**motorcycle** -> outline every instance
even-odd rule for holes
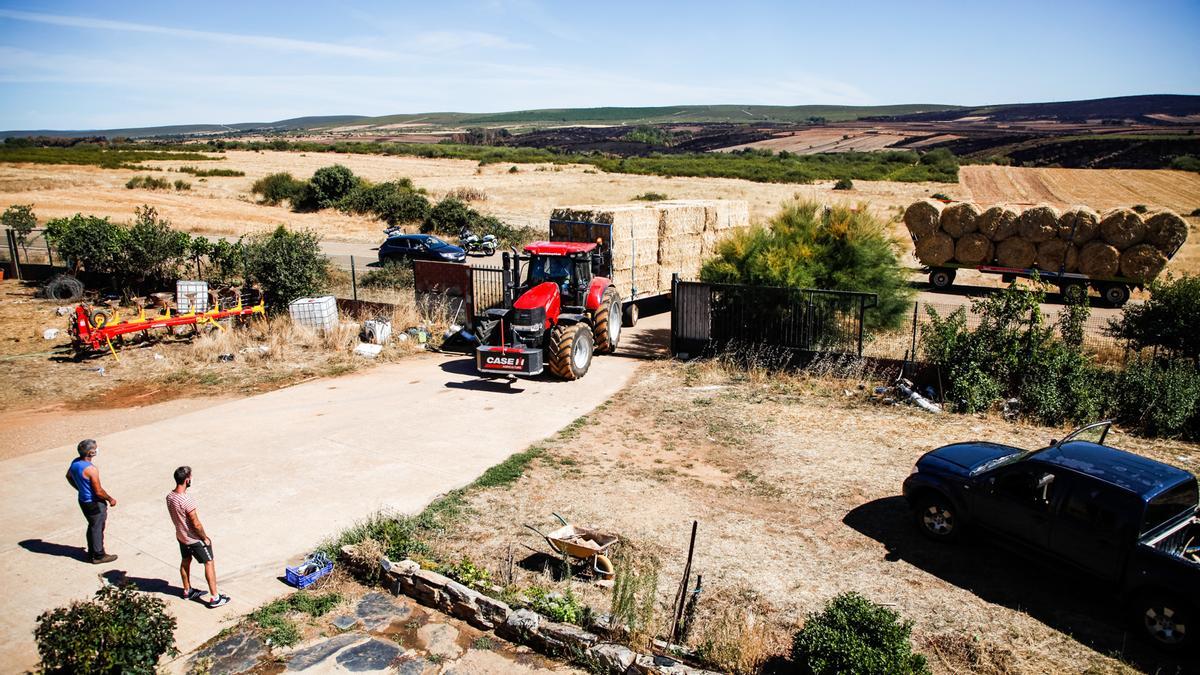
[[[480,255],[489,256],[495,253],[498,247],[498,242],[495,236],[491,234],[484,235],[482,238],[471,232],[467,231],[460,234],[460,245],[468,255]]]

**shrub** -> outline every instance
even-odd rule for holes
[[[338,209],[352,213],[361,214],[372,214],[391,225],[424,221],[430,215],[430,204],[425,196],[413,190],[411,181],[404,179],[399,181],[358,186],[339,202]]]
[[[328,261],[321,251],[318,235],[310,231],[292,231],[281,225],[271,233],[252,236],[245,244],[246,276],[262,285],[267,306],[274,312],[286,311],[288,303],[298,298],[316,295],[321,289],[327,274]]]
[[[837,181],[833,187],[833,190],[850,190],[854,189],[854,186],[852,180],[848,178],[844,178]]]
[[[441,573],[469,587],[484,587],[491,583],[491,574],[487,569],[477,566],[469,557],[463,557],[457,561],[440,569]]]
[[[127,241],[114,274],[114,282],[128,296],[149,282],[158,287],[169,287],[179,276],[180,268],[187,259],[191,241],[191,237],[187,233],[172,229],[169,222],[159,218],[156,209],[148,205],[135,208],[135,220],[128,232]]]
[[[183,191],[190,190],[192,186],[190,182],[180,179],[174,180],[174,187],[176,191]]]
[[[394,262],[387,262],[379,268],[366,273],[358,282],[363,288],[384,288],[389,289],[412,288],[414,284],[413,266]]]
[[[71,217],[54,219],[47,222],[46,239],[68,263],[75,273],[81,270],[103,274],[113,273],[128,241],[128,233],[126,229],[106,218],[77,214]]]
[[[1142,204],[1136,204],[1131,207],[1131,210],[1135,211],[1136,213],[1143,214],[1147,213],[1149,209],[1146,205]]]
[[[808,615],[804,627],[794,635],[792,657],[799,672],[812,675],[833,675],[842,673],[881,674],[897,675],[930,673],[925,657],[914,653],[910,642],[912,622],[903,620],[895,611],[877,604],[854,592],[834,596],[821,612]]]
[[[432,208],[428,216],[422,225],[421,231],[456,236],[465,227],[470,228],[479,218],[479,214],[462,201],[448,196]]]
[[[172,186],[171,182],[165,179],[152,176],[134,176],[126,183],[125,188],[130,189],[141,188],[154,190],[159,189],[170,189]]]
[[[6,209],[0,217],[0,225],[13,231],[19,245],[25,248],[28,243],[28,238],[37,224],[37,219],[34,213],[32,204],[25,205],[12,205]]]
[[[486,201],[488,197],[487,193],[480,189],[471,187],[459,187],[448,192],[446,196],[451,197],[466,202],[477,202]]]
[[[824,207],[814,202],[794,201],[786,204],[765,227],[760,226],[738,231],[718,244],[715,257],[706,262],[700,272],[704,282],[859,291],[878,294],[878,305],[866,314],[866,323],[869,328],[898,326],[911,306],[909,302],[913,292],[908,286],[907,273],[897,259],[897,242],[890,236],[884,223],[863,208],[855,210],[842,206]]]
[[[187,173],[199,177],[240,177],[246,174],[240,170],[224,169],[201,169],[194,166],[180,166],[178,172]]]
[[[646,192],[633,197],[632,200],[653,202],[666,200],[670,198],[666,194],[655,192]]]
[[[293,207],[299,210],[318,210],[337,206],[339,202],[353,191],[359,184],[359,180],[348,167],[336,164],[318,169],[306,185],[298,200],[293,200]]]
[[[1121,373],[1114,388],[1116,393],[1114,407],[1119,420],[1149,436],[1168,437],[1200,438],[1200,373],[1193,364],[1178,359],[1162,361],[1147,359],[1133,359]]]
[[[273,601],[259,608],[248,616],[249,621],[257,627],[267,644],[272,646],[289,647],[300,641],[300,633],[296,624],[288,615],[295,612],[302,613],[315,618],[325,615],[341,602],[342,598],[340,594],[334,593],[317,594],[306,591],[300,591],[288,597]]]
[[[107,674],[139,673],[152,674],[156,672],[159,658],[164,654],[175,655],[173,632],[177,621],[167,614],[163,600],[138,592],[129,584],[121,586],[105,586],[97,592],[94,600],[79,602],[41,614],[38,618],[35,633],[42,669],[48,673],[84,673]]]
[[[274,173],[259,179],[252,186],[251,193],[261,196],[260,203],[274,206],[286,201],[294,203],[300,198],[305,186],[304,182],[296,179],[289,173]]]
[[[556,622],[580,625],[588,612],[588,609],[576,595],[569,589],[562,592],[550,591],[540,587],[533,587],[526,590],[526,594],[530,599],[530,608]]]
[[[1167,277],[1153,281],[1150,286],[1151,296],[1144,304],[1127,304],[1123,309],[1120,319],[1110,319],[1107,331],[1110,335],[1124,341],[1132,348],[1140,350],[1149,347],[1163,348],[1169,355],[1200,360],[1200,275],[1184,275],[1177,278]]]
[[[1177,157],[1172,160],[1169,166],[1172,169],[1184,171],[1200,172],[1200,158],[1192,155],[1185,155]]]
[[[637,646],[639,642],[646,643],[653,638],[658,628],[656,612],[657,588],[661,562],[654,556],[636,551],[625,545],[619,550],[613,563],[616,573],[612,590],[610,611],[614,625],[622,627],[629,632],[631,643]]]
[[[508,173],[513,174],[518,173],[519,169],[516,165],[512,165],[508,171]]]

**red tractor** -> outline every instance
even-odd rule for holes
[[[568,380],[578,379],[587,373],[594,353],[613,353],[618,346],[622,325],[622,298],[605,272],[611,267],[609,256],[600,250],[595,242],[542,242],[528,244],[524,255],[504,256],[505,278],[512,279],[510,263],[515,261],[517,271],[526,263],[525,279],[506,289],[506,298],[515,298],[509,307],[486,310],[476,323],[480,345],[476,351],[477,371],[487,374],[537,375],[547,368],[556,376]]]

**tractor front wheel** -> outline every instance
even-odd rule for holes
[[[593,337],[591,329],[584,323],[565,325],[559,324],[552,329],[549,340],[547,364],[553,375],[566,380],[575,380],[584,376],[589,369],[593,353]]]
[[[593,318],[595,345],[595,352],[601,354],[609,354],[616,351],[620,338],[622,326],[621,316],[622,308],[620,297],[616,290],[610,287],[603,295],[600,306],[594,311]]]

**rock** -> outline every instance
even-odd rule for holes
[[[649,674],[666,675],[704,675],[711,674],[715,675],[714,671],[710,671],[691,667],[676,660],[665,656],[639,654],[636,658],[632,668],[634,672]]]
[[[43,340],[53,340],[57,338],[60,333],[60,329],[56,328],[50,328],[43,331]]]
[[[333,619],[331,624],[340,630],[348,630],[359,624],[361,620],[357,617],[348,615],[342,615]]]
[[[599,642],[599,637],[577,626],[564,623],[542,622],[537,631],[544,639],[556,641],[565,645],[569,653],[581,653],[589,649]]]
[[[486,620],[495,624],[500,624],[507,620],[512,611],[510,607],[504,602],[482,594],[476,601],[481,613]]]
[[[610,673],[624,673],[633,665],[638,655],[627,647],[613,643],[602,643],[590,648],[588,655]]]
[[[193,665],[202,660],[210,660],[210,672],[221,673],[235,674],[250,671],[258,665],[260,660],[267,655],[266,645],[258,636],[248,632],[237,632],[198,652],[192,660]]]
[[[397,667],[397,675],[422,675],[429,666],[429,661],[419,658],[402,661]]]
[[[337,664],[352,672],[381,672],[386,669],[390,671],[390,666],[401,654],[401,648],[394,643],[376,638],[372,638],[368,641],[338,653],[336,660]]]
[[[441,589],[445,588],[450,583],[454,583],[448,578],[435,572],[428,570],[418,569],[413,575],[419,583],[432,588]]]
[[[408,618],[412,611],[409,607],[398,605],[388,596],[382,593],[375,592],[362,597],[355,609],[355,615],[362,620],[365,629],[369,631],[376,631],[384,629],[396,621],[400,621]]]
[[[530,610],[522,609],[511,613],[503,624],[497,627],[496,634],[503,639],[522,644],[528,641],[528,636],[535,634],[538,630],[541,618],[538,614]]]
[[[449,659],[456,658],[463,654],[463,649],[456,643],[460,631],[450,625],[438,623],[429,623],[417,630],[418,639],[428,653]]]
[[[362,641],[365,636],[358,633],[347,633],[320,641],[292,653],[288,659],[287,664],[288,671],[302,671],[321,663],[340,650],[348,646]]]
[[[414,574],[421,569],[419,563],[408,559],[398,562],[392,562],[384,558],[381,563],[385,571],[396,574],[405,575],[410,575]]]

